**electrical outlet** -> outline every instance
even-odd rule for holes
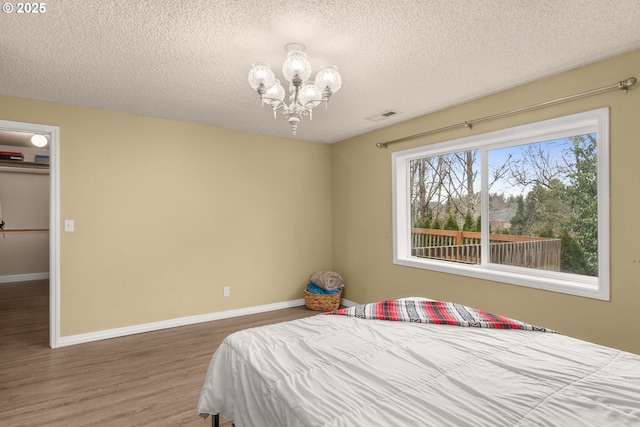
[[[226,297],[230,296],[230,287],[224,287],[223,290],[223,296]]]

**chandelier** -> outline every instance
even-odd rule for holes
[[[327,105],[330,97],[341,88],[342,80],[336,66],[326,65],[320,68],[313,81],[309,80],[312,70],[302,44],[292,43],[284,46],[288,53],[282,67],[282,73],[289,82],[289,103],[284,102],[285,90],[267,63],[259,62],[253,64],[248,76],[249,85],[259,94],[263,105],[266,103],[272,107],[276,119],[278,109],[286,117],[294,136],[302,116],[308,115],[312,120],[312,109],[323,102]]]

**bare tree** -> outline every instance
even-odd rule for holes
[[[476,190],[476,183],[478,172],[477,157],[478,151],[467,151],[424,158],[413,161],[411,165],[412,189],[412,201],[415,205],[414,211],[418,222],[424,221],[430,211],[433,216],[443,220],[447,214],[452,214],[461,225],[467,213],[475,213],[479,211],[480,196]]]
[[[549,189],[553,180],[565,181],[567,169],[552,154],[543,144],[529,144],[521,148],[519,156],[510,155],[510,160],[507,165],[509,171],[503,175],[508,183],[514,186],[531,189],[536,186],[542,186]]]

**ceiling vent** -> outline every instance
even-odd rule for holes
[[[366,119],[375,122],[379,122],[396,116],[403,113],[396,110],[390,109],[392,110],[387,110],[379,114],[367,117]]]

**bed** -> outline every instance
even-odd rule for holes
[[[409,298],[364,305],[288,322],[240,331],[227,337],[212,356],[198,403],[200,416],[221,415],[237,427],[386,426],[640,426],[640,356],[576,339],[542,328],[456,304]],[[436,304],[449,304],[436,314],[428,313]]]

